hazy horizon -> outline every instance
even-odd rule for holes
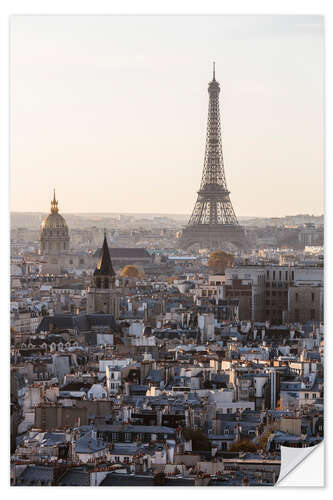
[[[175,216],[190,217],[191,213],[178,213],[156,212],[122,212],[118,211],[104,212],[80,212],[60,212],[64,215],[134,215],[138,216],[143,215],[155,215],[177,217]],[[283,218],[303,216],[318,217],[324,217],[324,214],[298,213],[293,214],[289,214],[278,216],[279,217],[273,216],[251,215],[244,216],[240,215],[238,218],[244,219],[261,218]],[[9,214],[43,214],[50,212],[46,210],[26,211],[21,211],[11,210]]]
[[[105,213],[178,215],[189,216],[193,209],[202,176],[208,105],[207,85],[212,76],[212,60],[216,61],[216,77],[221,86],[220,102],[224,161],[227,184],[237,217],[285,217],[289,214],[323,215],[324,180],[323,117],[323,18],[319,16],[99,16],[14,16],[11,20],[11,212],[48,212],[54,186],[61,213],[84,214]]]

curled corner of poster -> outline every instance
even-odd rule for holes
[[[281,465],[280,474],[276,484],[277,487],[325,487],[325,479],[324,442],[323,442],[315,446],[306,448],[292,448],[281,446]]]

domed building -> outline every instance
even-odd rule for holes
[[[40,252],[43,255],[57,255],[68,252],[69,248],[69,232],[67,224],[63,216],[59,215],[58,202],[55,197],[55,189],[54,192],[54,196],[51,202],[51,213],[42,221],[40,241],[41,245]]]
[[[103,248],[97,249],[95,253],[85,250],[78,250],[70,249],[70,245],[69,229],[65,219],[59,212],[58,204],[54,189],[54,194],[51,203],[51,211],[43,221],[41,225],[39,254],[38,261],[41,261],[40,273],[45,274],[61,274],[74,272],[85,272],[92,273],[98,259],[103,255]],[[127,265],[143,266],[152,262],[152,258],[144,248],[110,248],[110,255],[117,266],[122,268]]]
[[[55,189],[54,192],[54,196],[51,202],[51,212],[43,221],[41,226],[40,243],[40,254],[44,257],[45,261],[43,267],[43,272],[52,273],[59,273],[65,262],[65,254],[68,254],[69,250],[69,230],[66,222],[63,216],[59,214],[58,203],[55,196]]]

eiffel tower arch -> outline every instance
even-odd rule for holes
[[[206,248],[225,248],[230,244],[240,248],[245,245],[245,236],[244,229],[239,224],[232,205],[226,183],[223,158],[221,132],[219,101],[220,86],[215,77],[215,64],[214,62],[213,78],[208,87],[209,99],[209,105],[204,165],[201,183],[196,202],[188,224],[183,230],[180,239],[180,247],[185,249],[195,245]]]

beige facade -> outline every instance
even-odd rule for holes
[[[296,417],[282,416],[280,420],[279,425],[278,427],[280,431],[299,436],[301,435],[301,425],[302,421],[301,417]]]
[[[120,298],[116,290],[111,288],[105,289],[100,289],[93,287],[89,287],[87,295],[87,313],[90,314],[97,313],[112,314],[115,319],[119,319],[120,309]]]
[[[319,321],[323,321],[323,305],[324,301],[323,290],[323,286],[317,285],[318,286],[301,285],[299,286],[290,286],[288,292],[288,309],[289,311],[288,318],[290,322],[302,322],[314,320]]]
[[[88,414],[87,407],[83,408],[73,407],[67,407],[57,404],[40,404],[35,409],[35,415],[34,426],[45,431],[50,431],[58,429],[64,429],[67,427],[79,426],[88,424]]]

